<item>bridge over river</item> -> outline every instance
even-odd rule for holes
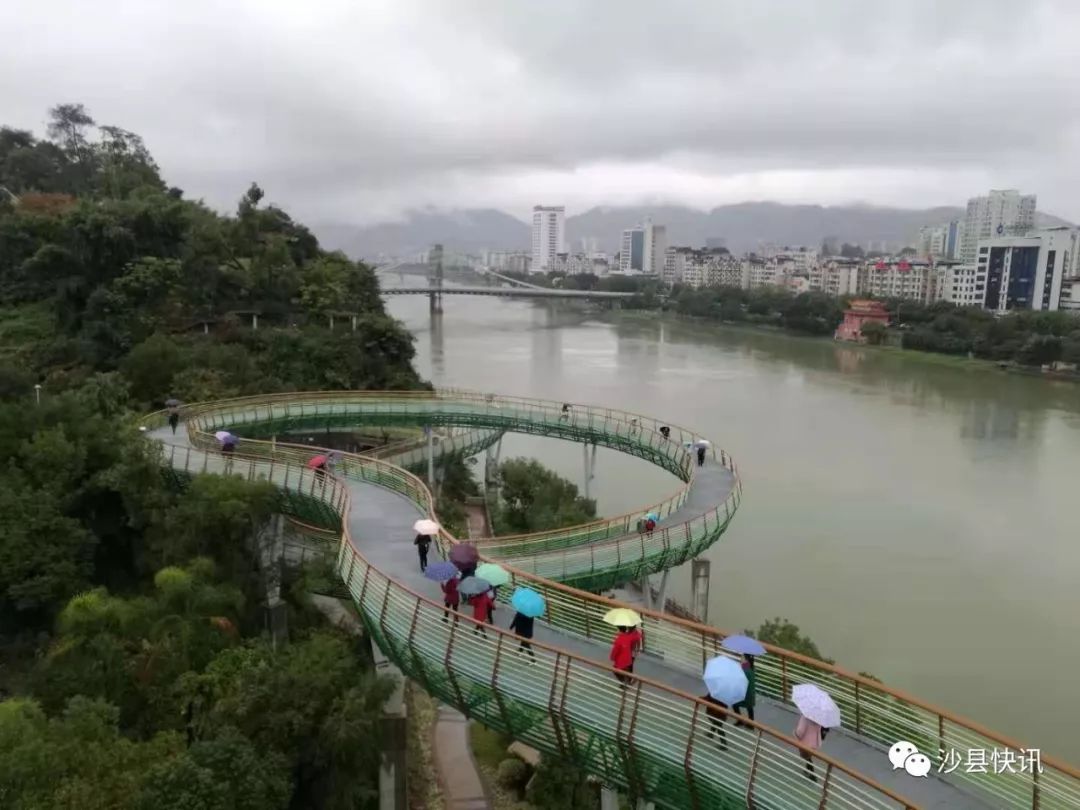
[[[740,504],[742,488],[735,462],[715,448],[700,468],[687,448],[698,434],[672,425],[667,437],[659,420],[607,408],[575,405],[565,414],[560,403],[449,390],[432,392],[334,392],[267,395],[193,406],[185,410],[186,429],[173,437],[160,413],[147,418],[148,437],[163,444],[165,463],[179,482],[194,474],[230,474],[269,480],[281,488],[281,511],[338,538],[336,565],[372,638],[403,672],[439,700],[544,752],[566,757],[610,786],[636,799],[669,808],[1080,808],[1080,773],[1045,756],[1035,772],[972,773],[964,769],[917,778],[892,768],[885,752],[897,740],[911,741],[936,762],[939,749],[1008,750],[1022,762],[1025,746],[896,690],[838,667],[773,647],[757,661],[759,702],[756,720],[739,729],[728,723],[724,743],[712,736],[700,676],[705,660],[723,654],[724,630],[643,609],[644,649],[629,689],[616,682],[606,656],[614,632],[601,618],[616,602],[592,592],[679,565],[722,537]],[[589,448],[602,445],[649,461],[679,478],[678,490],[635,512],[568,529],[480,542],[481,556],[504,564],[513,580],[499,595],[505,601],[517,584],[534,588],[546,596],[548,611],[537,624],[535,661],[518,653],[518,639],[499,627],[482,629],[465,614],[448,621],[436,588],[418,571],[411,526],[419,516],[435,516],[432,494],[421,480],[398,465],[368,456],[345,454],[331,477],[320,478],[305,465],[313,449],[278,443],[273,436],[300,429],[360,426],[445,426],[459,432],[460,448],[490,446],[494,433],[521,432],[578,442]],[[789,696],[795,683],[816,683],[832,695],[842,710],[843,727],[830,735],[821,751],[807,751],[789,736],[797,716]],[[246,438],[232,459],[219,455],[213,433],[232,429]],[[649,536],[636,532],[635,523],[648,510],[661,513],[660,527]],[[444,557],[459,539],[442,530],[436,546]],[[818,778],[808,778],[800,753],[811,758]],[[505,626],[512,610],[500,604],[497,623]]]

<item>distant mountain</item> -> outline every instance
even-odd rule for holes
[[[450,248],[466,251],[477,251],[483,249],[527,249],[531,244],[531,227],[515,217],[495,209],[472,209],[448,212],[430,210],[410,212],[404,221],[378,224],[369,226],[339,225],[326,225],[313,227],[324,247],[342,251],[356,258],[374,258],[381,254],[397,255],[401,256],[426,250],[436,243],[441,243]]]
[[[580,250],[582,238],[596,238],[599,248],[614,253],[619,247],[622,231],[650,215],[654,223],[667,225],[669,245],[703,246],[708,239],[724,239],[728,248],[737,254],[757,249],[761,244],[819,247],[825,237],[860,244],[885,242],[895,248],[914,243],[920,226],[941,224],[964,215],[963,207],[940,207],[925,209],[905,209],[859,205],[839,206],[791,205],[768,202],[754,202],[721,206],[706,212],[679,206],[598,207],[567,219],[567,238],[570,251]],[[330,225],[314,228],[320,239],[328,248],[341,249],[353,256],[373,258],[380,254],[403,255],[424,250],[436,243],[467,252],[483,249],[530,249],[530,225],[510,215],[492,208],[449,212],[430,210],[410,213],[406,221],[368,226]],[[1062,219],[1040,212],[1036,222],[1041,226],[1069,224]]]

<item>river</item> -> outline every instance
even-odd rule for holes
[[[708,553],[712,563],[709,622],[728,631],[755,627],[772,616],[789,617],[834,660],[1070,762],[1080,762],[1080,743],[1075,732],[1080,646],[1080,467],[1080,386],[953,364],[940,358],[833,344],[829,342],[628,313],[601,314],[577,305],[447,296],[444,315],[433,327],[425,297],[394,297],[387,306],[416,336],[418,370],[435,384],[606,405],[647,414],[698,430],[734,455],[744,479],[744,501],[728,532]],[[619,514],[675,489],[675,479],[641,461],[601,449],[592,491],[601,514]],[[503,456],[533,455],[582,486],[581,448],[561,441],[514,435],[504,443]],[[689,601],[689,571],[673,571],[670,595]]]

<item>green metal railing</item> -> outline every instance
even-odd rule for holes
[[[915,808],[913,804],[823,754],[803,749],[815,764],[818,782],[808,780],[798,742],[755,723],[740,731],[727,724],[723,738],[716,737],[704,703],[697,698],[641,677],[625,690],[614,678],[611,667],[535,642],[536,662],[520,657],[517,637],[489,625],[481,635],[472,619],[458,614],[446,621],[443,606],[411,591],[372,566],[353,545],[345,518],[350,507],[348,488],[333,476],[322,476],[294,463],[238,455],[228,458],[192,447],[167,447],[166,462],[183,475],[203,473],[232,474],[251,480],[266,480],[294,493],[297,498],[284,502],[286,510],[305,500],[316,500],[335,513],[334,524],[342,527],[336,565],[368,629],[384,652],[409,676],[446,703],[549,754],[567,756],[612,787],[671,808]],[[354,475],[407,496],[421,513],[431,514],[431,496],[419,480],[400,469],[375,460],[352,457]]]
[[[845,727],[865,741],[885,749],[898,740],[910,740],[933,759],[938,752],[957,750],[1007,751],[1018,761],[1032,750],[993,731],[868,678],[768,645],[769,655],[757,658],[759,693],[787,703],[793,684],[815,682],[831,694],[841,708]],[[958,769],[947,778],[993,800],[997,806],[1013,808],[1080,808],[1080,771],[1054,758],[1042,754],[1040,767],[1025,773],[981,773]],[[619,603],[551,581],[560,574],[550,568],[541,576],[513,568],[513,585],[526,585],[543,593],[549,603],[545,621],[560,630],[598,641],[609,642],[614,631],[602,622],[603,613]],[[667,663],[698,675],[706,659],[726,653],[719,646],[726,632],[660,613],[640,610],[644,618],[645,651],[663,659]],[[385,471],[374,477],[369,468],[373,461],[352,456],[341,470],[342,474],[399,490],[395,475]],[[445,533],[438,539],[443,553],[458,540]],[[430,495],[416,502],[422,511],[432,514]],[[209,409],[203,409],[201,418],[209,416]],[[483,397],[486,409],[491,401]],[[396,475],[409,475],[398,469]],[[205,424],[220,424],[219,419]]]

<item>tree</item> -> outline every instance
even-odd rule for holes
[[[1063,346],[1061,338],[1051,335],[1041,335],[1035,334],[1027,338],[1019,352],[1018,361],[1026,365],[1039,366],[1052,363],[1061,359]]]
[[[828,663],[833,663],[831,659],[825,658],[811,639],[800,631],[799,627],[786,618],[776,617],[767,621],[760,626],[755,634],[748,630],[744,632],[763,642]]]
[[[95,122],[82,104],[68,103],[55,106],[49,110],[50,120],[48,127],[48,135],[60,144],[62,148],[77,160],[82,159],[88,152],[87,128],[95,126]]]
[[[518,458],[505,461],[500,467],[500,502],[494,520],[500,533],[524,533],[564,527],[586,522],[595,518],[596,510],[595,501],[579,496],[577,487],[532,459]]]
[[[884,342],[887,335],[887,327],[881,321],[866,321],[862,325],[859,331],[868,344],[873,345],[880,345]]]
[[[906,246],[898,252],[898,256],[902,257],[909,256],[914,256],[917,252],[915,248],[910,246]]]
[[[834,333],[843,316],[838,299],[820,292],[807,292],[796,296],[782,311],[783,324],[790,329],[817,335],[830,335]]]

